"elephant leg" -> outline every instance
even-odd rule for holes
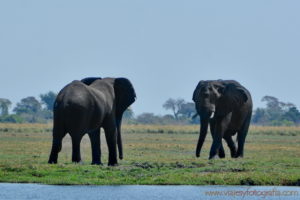
[[[210,150],[209,159],[215,158],[215,157],[219,152],[220,149],[222,145],[222,136],[219,134],[215,134],[213,138],[213,142]],[[224,149],[223,150],[224,152]]]
[[[53,164],[57,164],[58,154],[61,150],[62,146],[62,140],[65,135],[64,131],[57,128],[55,124],[54,126],[53,131],[53,136],[52,147],[48,162],[48,163]]]
[[[246,135],[246,133],[241,131],[242,132],[238,132],[238,138],[237,136],[238,144],[238,148],[236,156],[237,158],[239,157],[243,157],[244,146]]]
[[[218,154],[220,158],[225,158],[225,153],[224,148],[222,143],[222,141],[219,149]]]
[[[213,142],[210,151],[209,159],[211,159],[215,157],[219,152],[222,146],[222,139],[227,128],[230,122],[231,118],[231,113],[226,116],[221,118],[215,119],[215,127],[213,135]],[[223,150],[224,152],[224,149]]]
[[[80,148],[80,144],[82,137],[80,136],[76,136],[71,137],[72,139],[72,162],[79,163],[81,160]]]
[[[232,136],[232,132],[226,132],[224,135],[224,137],[225,141],[226,141],[231,153],[231,157],[234,158],[235,158],[237,153],[237,149],[235,144],[233,140],[231,134]]]
[[[88,133],[90,139],[92,151],[92,162],[91,164],[101,165],[101,156],[100,139],[100,128],[97,129]]]
[[[214,137],[215,131],[215,127],[216,123],[214,122],[217,120],[212,119],[211,121],[210,130],[212,137],[213,139]],[[219,149],[218,152],[219,153],[217,153],[220,158],[225,158],[225,153],[224,148],[222,144],[222,141]]]
[[[196,157],[200,157],[200,153],[204,142],[207,134],[208,124],[209,126],[209,121],[206,119],[201,119],[200,133],[199,136],[196,148]]]
[[[245,141],[248,131],[250,123],[251,117],[251,115],[249,115],[246,120],[241,130],[239,131],[238,132],[237,138],[238,144],[238,148],[236,157],[243,157],[244,151],[243,153],[244,149],[244,145]]]
[[[117,140],[117,130],[107,130],[106,128],[105,133],[105,134],[107,142],[109,152],[108,165],[111,166],[116,166],[118,164],[117,159],[117,144],[116,146]]]
[[[104,129],[107,143],[109,154],[108,162],[108,166],[115,166],[118,164],[117,159],[117,127],[115,121],[116,120],[106,120],[104,123]]]
[[[61,151],[62,143],[62,139],[58,138],[53,138],[52,145],[52,147],[50,155],[48,162],[50,164],[56,164],[57,162],[58,157],[58,153]]]

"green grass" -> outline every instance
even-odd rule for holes
[[[51,125],[33,124],[0,124],[0,182],[11,182],[55,184],[83,184],[87,185],[120,184],[146,184],[175,185],[179,184],[194,185],[300,185],[300,127],[251,127],[245,146],[245,157],[241,159],[231,159],[227,144],[223,143],[226,151],[226,159],[207,160],[212,137],[208,136],[201,154],[201,158],[195,158],[194,152],[198,136],[199,126],[157,126],[127,125],[123,126],[124,159],[120,161],[118,167],[107,167],[107,148],[105,138],[101,133],[101,144],[103,166],[91,166],[91,149],[89,140],[86,135],[83,139],[81,145],[83,164],[75,164],[71,162],[71,144],[68,134],[63,141],[63,148],[58,160],[59,164],[55,165],[47,164],[51,143]]]

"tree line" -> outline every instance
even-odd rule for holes
[[[266,103],[266,107],[264,108],[257,108],[254,112],[254,113],[252,117],[252,123],[255,124],[259,125],[278,126],[288,126],[299,125],[300,123],[300,113],[296,106],[292,103],[281,102],[278,98],[271,96],[263,96],[262,101]]]
[[[0,122],[13,123],[46,123],[52,121],[53,117],[53,105],[57,94],[51,91],[44,94],[40,94],[38,99],[32,96],[27,97],[20,100],[13,109],[13,113],[11,115],[9,112],[10,106],[11,108],[12,102],[8,99],[0,98]]]
[[[12,102],[8,99],[4,98],[0,98],[0,122],[13,123],[47,123],[52,121],[53,117],[53,105],[57,94],[51,91],[44,94],[40,94],[38,99],[32,96],[21,99],[12,110],[12,113],[9,112]],[[162,115],[157,115],[153,113],[143,113],[136,116],[132,108],[128,108],[123,115],[123,119],[124,123],[131,124],[199,124],[200,119],[196,112],[194,102],[188,102],[181,98],[176,99],[170,98],[162,105],[163,109],[170,112],[170,114]],[[296,106],[292,103],[281,102],[278,98],[271,96],[263,96],[262,101],[267,105],[263,108],[257,108],[253,111],[252,124],[267,126],[292,126],[300,124],[300,113]]]
[[[163,124],[161,125],[170,124],[198,124],[199,122],[199,117],[195,116],[196,112],[194,103],[192,102],[186,102],[184,99],[180,98],[177,99],[169,98],[162,106],[164,109],[171,112],[171,114],[161,115],[156,115],[153,113],[144,113],[140,114],[135,117],[133,111],[129,108],[124,114],[124,121],[128,123],[135,124]]]

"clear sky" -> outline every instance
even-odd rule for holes
[[[253,0],[249,1],[215,0],[211,1],[191,0],[127,0],[95,1],[55,0],[48,1],[32,0],[11,0],[9,1],[0,1],[0,97],[9,99],[14,103],[27,96],[38,96],[51,90],[57,92],[70,81],[90,76],[111,77],[127,77],[133,82],[137,95],[137,100],[132,107],[135,113],[152,112],[156,114],[165,114],[162,104],[169,98],[183,98],[187,101],[192,101],[192,93],[199,80],[222,79],[235,79],[249,89],[252,94],[255,107],[262,107],[261,98],[265,95],[274,96],[285,102],[295,103],[300,108],[300,0]]]

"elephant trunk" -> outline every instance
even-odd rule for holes
[[[208,124],[209,120],[205,118],[206,119],[201,118],[201,122],[200,133],[197,145],[196,152],[196,157],[200,157],[200,152],[206,137],[208,128]]]
[[[117,143],[119,154],[119,159],[121,159],[122,161],[123,157],[123,148],[121,134],[121,124],[122,118],[121,118],[117,120]]]

